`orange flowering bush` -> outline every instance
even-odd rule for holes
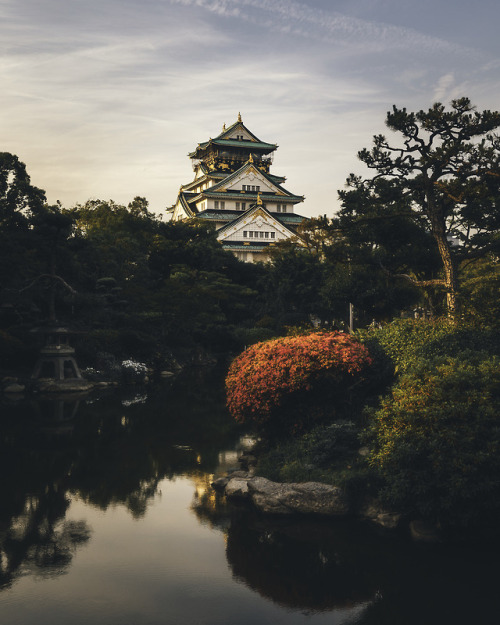
[[[307,335],[286,337],[258,343],[250,347],[234,360],[230,367],[226,380],[227,404],[232,416],[240,422],[250,421],[262,425],[288,414],[293,414],[291,425],[299,429],[303,423],[317,419],[320,413],[324,414],[321,404],[327,403],[331,415],[335,396],[345,398],[347,389],[360,379],[361,372],[372,362],[365,346],[350,335],[340,332],[321,332]]]

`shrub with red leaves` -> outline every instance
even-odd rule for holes
[[[350,335],[340,332],[323,332],[291,337],[280,338],[252,345],[232,362],[226,380],[227,404],[230,412],[237,421],[265,425],[283,423],[284,417],[292,429],[301,430],[303,426],[324,417],[326,408],[330,415],[336,412],[335,397],[339,399],[338,404],[346,399],[346,394],[355,383],[361,380],[363,372],[372,362],[366,347]]]

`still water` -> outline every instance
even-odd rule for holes
[[[500,611],[498,548],[414,545],[403,535],[386,534],[353,522],[276,519],[265,519],[240,508],[230,508],[209,489],[212,478],[236,463],[237,450],[245,440],[244,433],[236,428],[224,410],[220,373],[195,370],[175,380],[150,387],[54,401],[6,402],[0,405],[0,621],[1,625],[232,625],[275,624],[382,625],[483,624],[497,622]]]

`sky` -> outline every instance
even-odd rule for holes
[[[384,125],[386,113],[394,105],[412,110],[427,109],[437,100],[448,105],[452,99],[467,95],[479,109],[500,109],[500,2],[496,0],[301,0],[0,0],[0,151],[16,154],[26,165],[33,184],[45,190],[50,204],[59,201],[68,208],[91,199],[110,200],[126,205],[136,196],[146,196],[154,213],[161,214],[174,203],[180,186],[193,180],[193,171],[187,154],[241,116],[246,127],[263,141],[278,144],[271,173],[286,176],[285,189],[306,198],[297,211],[306,216],[333,215],[339,207],[337,193],[350,173],[369,174],[356,155],[360,149],[371,146],[373,134],[393,135]]]

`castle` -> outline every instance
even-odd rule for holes
[[[199,144],[188,156],[192,159],[195,175],[193,181],[181,186],[176,203],[167,210],[173,220],[196,218],[214,223],[218,239],[224,248],[231,251],[241,260],[248,262],[268,261],[270,257],[270,248],[276,243],[296,236],[295,229],[306,218],[294,212],[295,205],[303,201],[305,197],[292,194],[282,186],[286,179],[269,173],[277,145],[261,141],[244,125],[240,113],[236,122],[227,128],[223,126],[222,132],[215,138]]]

